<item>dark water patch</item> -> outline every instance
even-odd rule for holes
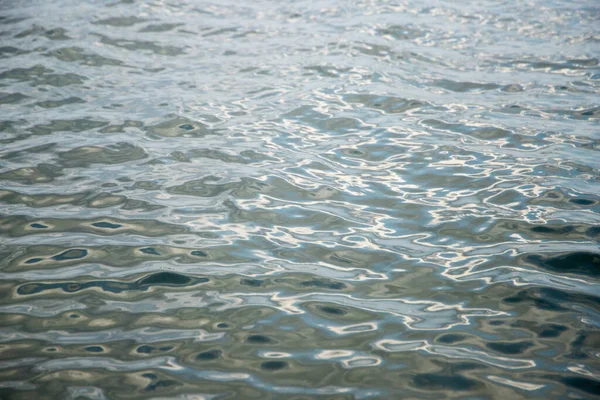
[[[162,24],[151,24],[139,30],[139,32],[145,32],[143,33],[152,32],[165,32],[170,31],[180,26],[181,26],[185,25],[181,23],[164,23]]]
[[[4,80],[7,79],[11,79],[21,81],[29,81],[36,78],[39,78],[46,74],[53,72],[53,70],[45,67],[41,65],[37,65],[30,68],[16,68],[9,70],[0,73],[0,79]]]
[[[278,371],[286,368],[288,365],[286,362],[282,361],[267,361],[260,364],[260,368],[267,371]]]
[[[260,287],[262,286],[264,282],[263,280],[253,279],[241,279],[240,282],[241,285],[253,287]]]
[[[52,164],[41,163],[34,167],[21,168],[0,173],[0,181],[11,181],[29,185],[35,185],[35,184],[51,182],[56,178],[64,175],[60,168]]]
[[[87,194],[82,193],[78,193],[71,195],[49,193],[47,194],[30,195],[13,191],[0,189],[0,201],[7,204],[21,204],[26,205],[29,207],[51,207],[64,204],[69,204],[74,205],[79,203],[87,197]]]
[[[568,210],[583,209],[587,209],[591,206],[598,204],[598,199],[591,195],[583,196],[577,192],[573,192],[557,189],[549,190],[543,192],[538,196],[530,200],[531,204],[538,205],[550,205],[559,208]],[[584,171],[586,172],[592,172],[591,171]]]
[[[174,380],[170,379],[167,379],[163,380],[159,380],[148,385],[145,389],[147,391],[152,391],[150,392],[159,391],[163,391],[173,387],[182,386],[183,384]]]
[[[476,388],[481,385],[476,381],[456,374],[451,376],[428,373],[426,374],[417,374],[413,379],[413,385],[422,390],[432,390],[436,391],[441,390],[451,390],[462,391],[471,390]]]
[[[30,98],[30,97],[25,95],[21,93],[4,93],[0,92],[0,105],[11,104],[17,104],[22,102]]]
[[[561,62],[541,61],[534,61],[529,63],[530,67],[532,68],[558,70],[584,69],[597,67],[598,63],[598,59],[594,58],[590,58],[588,59],[576,59],[566,60]],[[515,61],[515,63],[519,63],[522,61]]]
[[[69,282],[43,283],[30,283],[19,286],[16,291],[20,295],[32,295],[44,293],[58,289],[66,293],[71,293],[78,292],[90,289],[99,289],[104,292],[117,294],[132,291],[146,291],[153,287],[179,287],[192,286],[209,282],[210,279],[202,277],[192,277],[180,274],[165,272],[160,272],[145,277],[133,282],[105,280],[93,281]]]
[[[570,308],[579,304],[596,307],[600,304],[600,297],[572,292],[551,288],[531,288],[518,291],[515,295],[503,298],[504,303],[517,305],[521,303],[530,304],[542,310],[558,312],[562,312],[566,311]]]
[[[586,230],[586,234],[590,237],[596,238],[594,237],[600,236],[600,226],[595,226],[597,227],[591,227]]]
[[[76,62],[83,65],[99,67],[104,66],[119,66],[124,65],[123,61],[118,60],[102,56],[85,50],[79,47],[65,47],[59,49],[53,50],[46,53],[44,55],[49,57],[53,57],[61,61],[68,62]]]
[[[158,204],[153,204],[145,201],[134,199],[128,199],[127,197],[119,195],[114,195],[110,193],[100,193],[88,199],[85,203],[86,207],[95,208],[105,208],[119,206],[121,209],[126,210],[152,211],[164,208],[165,207]]]
[[[160,256],[161,255],[155,248],[149,247],[145,247],[147,248],[141,248],[140,251],[145,254],[152,255]]]
[[[164,353],[173,350],[173,346],[164,346],[156,347],[148,345],[142,345],[142,346],[137,347],[136,352],[140,354],[147,354],[147,355],[151,354]]]
[[[56,143],[48,143],[40,145],[28,147],[22,150],[13,151],[4,153],[0,158],[5,159],[22,160],[24,161],[31,157],[31,153],[46,153],[52,151],[56,147]]]
[[[253,344],[263,345],[268,344],[275,344],[279,343],[276,340],[264,335],[256,334],[252,335],[251,335],[246,338],[246,343]]]
[[[138,347],[136,351],[139,353],[144,354],[151,354],[153,350],[153,347],[151,346],[144,345],[139,347]]]
[[[154,125],[148,126],[144,129],[150,136],[155,137],[171,138],[175,137],[194,138],[200,138],[209,135],[217,134],[217,131],[211,129],[205,124],[183,117],[176,117],[171,119]]]
[[[347,285],[341,282],[337,282],[329,280],[323,279],[312,279],[314,280],[305,281],[300,283],[301,286],[309,288],[314,288],[312,287],[321,288],[335,290],[342,290],[348,287]]]
[[[134,16],[120,16],[118,17],[114,17],[103,19],[97,21],[91,22],[94,24],[111,26],[116,27],[127,27],[147,21],[146,19],[141,18]]]
[[[209,282],[211,280],[208,278],[192,278],[184,275],[166,272],[162,272],[146,277],[136,283],[141,287],[150,286],[185,286],[185,285],[205,283]]]
[[[0,132],[13,133],[13,135],[16,131],[16,127],[22,123],[22,121],[16,121],[4,120],[0,120]],[[2,140],[0,143],[12,143],[6,140]]]
[[[27,51],[16,47],[10,46],[0,46],[0,58],[8,58],[20,55],[30,53]]]
[[[501,88],[500,90],[503,92],[512,93],[516,93],[523,92],[524,90],[523,86],[518,84],[509,84],[511,85],[506,85]]]
[[[105,221],[101,221],[101,222],[92,223],[92,226],[103,229],[118,229],[122,227],[122,225],[109,222]]]
[[[238,31],[240,29],[237,27],[234,27],[230,28],[224,28],[216,29],[202,35],[204,37],[218,36],[221,35],[229,33],[234,33]]]
[[[148,51],[160,56],[176,56],[184,54],[184,49],[178,46],[168,45],[160,45],[150,41],[120,39],[115,39],[98,34],[101,43],[135,52],[144,51]]]
[[[577,205],[584,206],[589,206],[597,204],[597,201],[583,198],[579,198],[577,199],[569,199],[569,202]]]
[[[459,334],[443,334],[437,338],[437,342],[447,344],[451,344],[459,342],[464,340],[468,337],[467,336]]]
[[[223,184],[213,183],[218,180],[211,176],[209,176],[196,180],[192,180],[179,185],[167,188],[167,192],[180,195],[187,195],[199,197],[214,197],[231,189],[238,188],[244,184],[236,183],[227,183]]]
[[[144,159],[149,155],[141,148],[127,142],[120,142],[113,145],[105,147],[91,146],[78,147],[69,151],[58,153],[63,165],[68,168],[77,168],[89,166],[93,164],[117,164]]]
[[[176,160],[180,162],[191,162],[191,160],[185,153],[181,152],[173,152],[172,154],[171,152],[171,157]]]
[[[12,237],[18,237],[38,234],[42,232],[47,233],[70,233],[81,232],[104,236],[126,234],[132,234],[150,237],[155,237],[170,234],[180,234],[189,232],[189,229],[184,226],[170,224],[152,220],[143,220],[139,219],[131,220],[113,220],[103,219],[99,221],[95,221],[86,219],[76,219],[46,218],[42,220],[35,220],[28,216],[18,215],[14,215],[9,217],[0,217],[0,234],[4,234]],[[139,250],[146,254],[161,255],[155,249],[143,248]],[[202,257],[207,257],[207,253],[201,252],[205,255]]]
[[[101,353],[105,352],[105,349],[103,347],[99,346],[89,346],[84,348],[85,351],[93,353]]]
[[[587,252],[574,252],[572,253],[562,254],[551,256],[532,254],[524,256],[524,261],[541,268],[555,272],[564,273],[570,273],[579,274],[591,277],[600,277],[600,254]]]
[[[476,238],[482,242],[491,242],[502,239],[508,239],[513,235],[517,234],[525,238],[535,240],[547,240],[551,239],[556,240],[587,240],[594,235],[594,227],[584,223],[574,224],[549,223],[544,225],[534,224],[521,221],[497,219],[482,235],[478,235]],[[465,234],[462,229],[452,231],[447,229],[439,230],[440,233],[449,234]],[[496,198],[495,201],[502,201],[502,198]]]
[[[63,87],[71,85],[78,85],[84,83],[86,78],[80,75],[73,73],[57,74],[53,73],[54,71],[41,65],[37,65],[30,68],[16,68],[0,73],[0,80],[13,80],[23,82],[30,82],[32,86],[36,86],[45,85],[57,87]]]
[[[564,377],[560,381],[568,386],[592,395],[595,396],[600,393],[600,380],[596,380],[588,378],[582,377]]]
[[[10,258],[0,259],[0,264],[7,272],[27,269],[24,260],[34,257],[45,258],[44,268],[50,269],[55,268],[62,268],[80,263],[85,256],[86,263],[97,263],[103,265],[115,267],[122,267],[138,265],[148,261],[170,260],[175,261],[179,264],[192,264],[218,262],[231,265],[244,262],[254,262],[252,258],[230,253],[223,248],[213,250],[210,258],[189,257],[190,249],[177,247],[162,246],[152,246],[158,254],[143,252],[137,246],[107,245],[100,247],[88,247],[84,249],[73,249],[55,246],[39,245],[31,245],[26,254],[15,254]],[[5,251],[14,250],[14,247],[5,247]]]
[[[150,286],[154,285],[169,286],[173,285],[175,286],[180,285],[184,285],[188,284],[193,281],[191,278],[184,275],[168,272],[163,272],[151,275],[138,281],[138,286]],[[208,279],[204,278],[204,282],[208,282]]]
[[[600,340],[600,334],[596,330],[588,329],[578,331],[573,339],[568,345],[569,351],[566,355],[567,358],[575,360],[586,360],[595,357],[594,353]]]
[[[565,326],[556,324],[544,324],[541,326],[541,330],[538,335],[541,338],[554,338],[558,337],[564,332],[568,330],[569,329]]]
[[[592,120],[600,119],[600,107],[593,107],[593,108],[570,110],[558,109],[552,109],[544,110],[545,113],[551,114],[569,119],[586,120]]]
[[[537,233],[557,235],[567,234],[573,231],[574,230],[574,226],[568,226],[554,227],[545,225],[543,226],[536,226],[531,228],[531,232]]]
[[[196,356],[195,359],[199,361],[213,361],[221,357],[222,355],[222,351],[220,350],[210,350],[201,353]]]
[[[342,316],[347,314],[347,311],[346,311],[341,308],[333,306],[320,305],[316,307],[316,308],[323,313],[336,316]]]
[[[494,351],[505,354],[509,355],[513,355],[522,354],[529,348],[533,346],[533,343],[529,341],[522,341],[520,342],[495,342],[487,343],[486,347]]]
[[[440,365],[448,369],[446,370],[459,372],[460,371],[464,371],[483,370],[488,368],[489,367],[484,364],[483,364],[475,362],[456,362],[449,365],[451,366],[441,364],[443,365]]]
[[[551,298],[548,298],[548,296],[544,296],[546,293],[542,290],[537,290],[531,289],[529,290],[523,290],[518,292],[514,295],[504,298],[503,301],[510,304],[529,303],[531,302],[536,307],[543,310],[554,311],[568,311],[563,307],[558,302]]]
[[[44,108],[55,108],[73,104],[81,104],[86,102],[82,99],[74,96],[63,99],[59,100],[48,100],[40,102],[35,103],[32,105]]]
[[[104,126],[108,124],[107,122],[91,120],[92,119],[75,119],[71,120],[54,120],[49,123],[37,125],[35,125],[28,130],[35,135],[47,135],[59,132],[81,132],[96,129]]]
[[[41,36],[51,40],[68,40],[72,38],[65,34],[68,32],[62,28],[56,28],[46,29],[41,26],[37,25],[33,25],[32,27],[14,36],[16,38],[24,38],[28,36]]]
[[[444,79],[432,82],[433,85],[450,91],[457,92],[479,92],[489,90],[495,90],[501,87],[500,85],[493,83],[462,82]]]
[[[86,249],[70,249],[54,256],[51,258],[57,261],[63,261],[70,260],[79,259],[83,258],[87,256],[88,252]]]
[[[524,320],[518,320],[511,324],[510,327],[524,329],[532,333],[541,339],[552,339],[560,337],[564,332],[568,332],[569,328],[568,326],[555,323],[538,323],[530,321]]]
[[[155,182],[147,181],[136,181],[132,187],[136,189],[151,190],[158,190],[163,189],[161,185]]]

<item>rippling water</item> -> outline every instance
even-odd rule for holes
[[[155,0],[118,2],[93,0],[21,1],[0,1],[0,397],[8,399],[109,399],[154,398],[194,399],[589,398],[600,393],[600,97],[600,7],[593,1],[520,0],[459,2],[398,0],[230,1]]]

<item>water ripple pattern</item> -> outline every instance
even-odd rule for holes
[[[470,399],[593,398],[600,393],[600,10],[597,1],[530,0],[454,2],[438,0],[301,0],[297,1],[167,0],[7,0],[0,2],[0,399]]]

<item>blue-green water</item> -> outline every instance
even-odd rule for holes
[[[331,1],[194,1],[0,0],[0,399],[538,399],[591,398],[600,393],[600,65],[600,8],[595,1]]]

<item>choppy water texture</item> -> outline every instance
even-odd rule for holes
[[[600,98],[600,8],[595,1],[349,1],[179,1],[5,0],[0,2],[0,398],[5,399],[441,399],[592,398],[600,393]]]

